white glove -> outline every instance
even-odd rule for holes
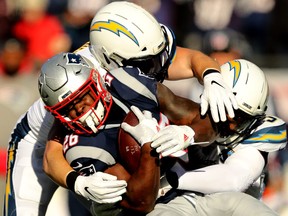
[[[92,175],[88,176],[81,176],[81,175],[76,178],[74,189],[75,189],[75,193],[84,197],[89,200],[92,200],[98,203],[114,203],[119,201],[123,199],[121,195],[125,193],[127,184],[125,180],[117,180],[117,177],[106,173],[101,172],[97,172]]]
[[[158,123],[156,119],[152,117],[152,113],[146,110],[142,113],[140,109],[139,108],[135,106],[131,106],[131,109],[138,119],[139,121],[138,125],[134,126],[132,126],[124,122],[121,124],[121,128],[125,131],[132,135],[138,143],[142,146],[146,143],[151,142],[153,136],[159,131],[159,127]]]
[[[228,115],[232,118],[234,118],[234,112],[233,108],[238,109],[237,101],[236,100],[234,94],[233,94],[231,89],[226,85],[220,72],[216,72],[208,73],[206,76],[205,74],[203,79],[204,83],[204,91],[201,97],[201,115],[205,115],[208,109],[209,104],[213,120],[217,123],[218,121],[219,123],[219,115],[222,122],[226,121],[226,113],[225,108],[226,108]]]
[[[177,151],[186,149],[188,146],[194,142],[194,137],[195,133],[193,129],[191,127],[187,126],[168,125],[162,129],[153,137],[151,147],[156,148],[157,152],[162,154],[163,157],[168,156],[172,154],[177,152]]]

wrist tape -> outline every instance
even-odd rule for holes
[[[203,74],[203,78],[207,75],[213,73],[219,73],[221,72],[215,69],[207,69]]]
[[[66,184],[68,188],[69,189],[74,192],[75,192],[75,182],[77,178],[79,175],[80,174],[75,171],[72,171],[67,175],[66,180]]]

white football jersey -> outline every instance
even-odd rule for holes
[[[234,146],[229,151],[225,151],[225,147],[219,146],[220,147],[222,163],[229,157],[238,151],[244,148],[252,147],[262,152],[275,152],[286,147],[287,141],[286,123],[281,119],[275,116],[266,116],[262,123],[256,128],[252,131],[250,136],[238,143],[234,143],[230,146]],[[260,199],[264,190],[265,184],[264,185],[265,170],[265,166],[262,173],[257,180],[254,181],[245,192],[255,197],[256,198]]]

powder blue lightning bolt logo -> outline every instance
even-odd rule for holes
[[[117,22],[112,20],[107,20],[109,21],[98,21],[92,24],[90,30],[91,31],[97,31],[106,30],[110,31],[120,37],[120,33],[126,36],[132,40],[138,47],[139,45],[139,43],[137,39],[133,34],[133,33],[129,31],[126,27]]]
[[[241,70],[241,63],[239,61],[233,60],[235,61],[230,61],[228,62],[230,66],[230,71],[233,71],[234,72],[233,87],[235,86],[240,76]]]

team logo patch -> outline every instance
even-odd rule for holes
[[[120,37],[120,33],[126,36],[132,40],[138,47],[139,45],[139,43],[137,39],[133,34],[133,33],[129,31],[126,27],[117,22],[112,20],[107,20],[109,21],[100,21],[96,22],[91,25],[90,31],[97,31],[106,30],[110,31]]]
[[[92,163],[91,165],[81,168],[79,171],[81,174],[87,176],[87,175],[91,175],[97,172],[96,171],[96,170],[94,165]]]
[[[67,60],[67,66],[68,64],[72,65],[71,64],[75,65],[79,65],[79,64],[84,66],[89,67],[89,66],[86,62],[82,61],[82,59],[80,55],[72,53],[68,53],[66,56]]]

